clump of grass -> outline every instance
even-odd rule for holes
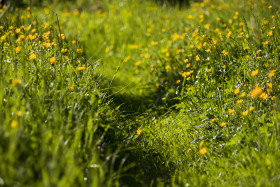
[[[101,160],[100,154],[103,148],[102,143],[105,136],[115,118],[115,111],[108,106],[108,101],[105,91],[101,90],[99,85],[100,79],[99,75],[95,72],[98,66],[98,62],[89,61],[84,53],[81,43],[64,35],[58,19],[52,23],[40,21],[31,16],[28,8],[27,10],[18,9],[14,12],[8,12],[1,18],[0,35],[1,64],[0,71],[1,76],[0,87],[1,91],[0,96],[0,177],[1,185],[24,185],[29,186],[38,185],[51,186],[56,185],[63,186],[73,185],[81,186],[88,185],[92,186],[111,185],[116,182],[111,178],[107,180],[106,176],[111,175],[110,160],[106,161]]]

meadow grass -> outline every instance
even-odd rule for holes
[[[81,1],[77,4],[57,2],[53,4],[46,3],[41,6],[21,9],[12,8],[1,19],[1,61],[0,126],[1,142],[0,167],[0,182],[9,185],[26,185],[63,186],[67,185],[98,186],[150,186],[278,186],[280,182],[279,157],[279,94],[280,90],[279,73],[279,1],[248,0],[244,1],[208,0],[183,8],[160,5],[152,1],[104,1],[96,3]]]

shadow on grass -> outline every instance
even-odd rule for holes
[[[134,141],[130,141],[130,138],[123,136],[123,132],[118,132],[123,129],[116,128],[112,128],[106,135],[104,139],[105,149],[110,150],[109,152],[115,152],[116,150],[120,150],[117,157],[113,162],[114,171],[119,171],[119,166],[121,165],[125,168],[129,168],[122,173],[119,181],[121,186],[157,186],[159,183],[167,185],[170,183],[171,176],[175,170],[175,166],[166,167],[163,163],[165,162],[163,157],[159,154],[156,154],[154,151],[150,152],[146,152],[140,149]],[[123,128],[130,128],[125,130],[131,133],[136,132],[139,124],[135,123],[136,118],[144,114],[147,115],[147,109],[154,108],[160,104],[160,98],[154,90],[141,88],[139,91],[137,87],[138,85],[133,83],[126,87],[123,87],[124,83],[117,79],[112,82],[110,89],[108,91],[109,99],[112,100],[113,107],[119,107],[119,111],[123,114],[117,121],[118,125],[123,126]],[[104,88],[108,87],[108,83],[110,86],[110,80],[103,80],[100,87]],[[142,138],[140,135],[138,138]]]
[[[137,114],[145,112],[148,109],[156,106],[158,103],[159,98],[156,93],[149,88],[140,88],[138,87],[140,86],[135,83],[131,83],[126,85],[119,80],[117,79],[113,79],[111,86],[110,84],[111,80],[103,80],[101,83],[101,88],[106,88],[108,92],[108,96],[111,101],[112,101],[113,107],[119,107],[120,111],[126,114]]]

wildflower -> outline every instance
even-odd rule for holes
[[[141,129],[137,129],[136,134],[139,135],[143,132],[142,131]]]
[[[228,109],[227,113],[230,114],[234,115],[235,111],[236,110],[230,109]]]
[[[15,31],[17,34],[20,33],[20,29],[18,27]]]
[[[270,37],[274,34],[272,33],[274,32],[270,31],[266,34]]]
[[[273,77],[276,71],[277,70],[271,70],[268,75],[269,78]]]
[[[220,127],[222,127],[226,126],[226,122],[222,122],[220,125]]]
[[[76,44],[76,41],[74,40],[72,40],[72,44]]]
[[[257,70],[252,71],[251,74],[252,77],[256,76],[259,72],[258,68]]]
[[[240,114],[243,116],[247,116],[248,114],[248,110],[244,111]]]
[[[255,98],[254,99],[258,97],[258,96],[262,94],[262,88],[257,85],[254,89],[252,89],[250,93],[251,97]]]
[[[195,60],[197,61],[201,60],[200,59],[199,55],[196,55]]]
[[[16,53],[19,53],[21,49],[20,47],[16,47],[15,50]]]
[[[241,98],[242,96],[242,98],[246,96],[246,92],[242,92],[240,96]]]
[[[77,49],[77,53],[82,53],[82,49]]]
[[[229,31],[226,36],[228,38],[233,34],[231,33],[233,32]]]
[[[224,50],[220,53],[222,53],[222,56],[224,56],[228,55],[228,52]]]
[[[186,66],[186,68],[189,68],[191,65],[189,62]]]
[[[262,100],[266,100],[268,98],[268,94],[264,93],[263,93],[259,96]]]
[[[212,118],[211,120],[210,118],[210,122],[213,122],[211,123],[216,122],[217,119],[216,118]]]
[[[125,58],[124,61],[125,62],[127,62],[130,58],[130,56],[129,56]]]
[[[51,43],[43,43],[43,46],[47,48],[49,48],[51,45]]]
[[[211,68],[209,69],[207,69],[206,72],[208,73],[212,71]]]
[[[237,99],[236,104],[240,104],[244,101],[242,100],[238,100]]]
[[[86,69],[86,67],[82,66],[78,67],[76,67],[76,70],[79,71]]]
[[[233,92],[236,96],[239,92],[239,88],[237,88],[233,90]]]
[[[164,97],[160,100],[165,101],[167,99]]]
[[[272,101],[275,100],[276,97],[274,96],[272,97],[271,98]]]
[[[50,61],[51,64],[55,63],[56,58],[55,57],[51,57],[49,61]]]
[[[203,146],[204,142],[205,141],[201,141],[199,145],[200,147]]]
[[[61,49],[62,54],[63,53],[66,53],[67,51],[67,49]]]
[[[269,88],[272,88],[273,84],[272,83],[268,83],[265,85]]]
[[[139,66],[141,63],[141,61],[139,60],[133,64],[135,65],[133,66]]]
[[[21,80],[19,78],[15,78],[11,80],[11,84],[15,86],[21,83]]]
[[[253,111],[255,109],[252,105],[249,109],[249,111]]]
[[[177,79],[176,84],[178,84],[182,81],[180,80],[178,80]]]
[[[199,152],[202,156],[203,155],[207,153],[207,149],[208,148],[204,147],[200,149]]]
[[[186,63],[190,60],[186,59],[185,58],[184,63]]]
[[[74,86],[70,86],[72,87],[69,87],[68,91],[71,92],[75,91],[74,90]]]
[[[261,43],[264,45],[268,45],[269,41],[265,41]]]
[[[11,127],[14,128],[18,127],[19,123],[17,120],[12,120],[10,124]]]
[[[34,53],[30,55],[29,58],[31,60],[35,60],[36,58],[36,53],[35,55]]]

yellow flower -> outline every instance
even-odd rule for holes
[[[274,32],[270,31],[266,34],[270,37],[274,34],[272,33]]]
[[[216,122],[217,119],[216,118],[212,118],[211,120],[210,118],[210,122],[213,122],[211,123]]]
[[[50,61],[51,64],[55,63],[56,58],[55,57],[51,57],[49,61]]]
[[[273,84],[272,83],[268,83],[265,85],[269,88],[272,88]]]
[[[15,31],[17,34],[20,33],[20,29],[18,27]]]
[[[190,60],[186,59],[185,58],[184,63],[186,63]]]
[[[263,93],[259,96],[262,100],[266,100],[268,98],[268,94],[264,93]]]
[[[242,92],[240,96],[241,98],[242,96],[242,98],[246,96],[246,92]]]
[[[228,54],[228,52],[224,50],[221,52],[223,56],[229,55]]]
[[[143,132],[142,131],[141,129],[137,129],[136,134],[139,135]]]
[[[237,99],[236,104],[240,104],[244,101],[242,100],[238,100]]]
[[[251,74],[252,77],[256,76],[259,72],[258,68],[257,70],[252,71]]]
[[[66,53],[67,51],[67,49],[61,49],[62,54],[63,53]]]
[[[178,80],[177,79],[176,84],[178,84],[182,81],[180,80]]]
[[[254,89],[252,89],[250,93],[251,97],[255,98],[254,99],[258,97],[258,96],[262,94],[263,90],[262,92],[262,88],[257,85]]]
[[[15,78],[11,80],[11,84],[15,86],[16,85],[20,84],[21,82],[22,81],[18,78]]]
[[[165,101],[167,99],[164,97],[160,100]]]
[[[211,67],[210,69],[207,69],[206,72],[208,73],[212,71]]]
[[[230,114],[232,114],[232,116],[235,112],[236,111],[232,109],[228,109],[227,113]]]
[[[139,60],[133,64],[135,65],[133,66],[139,66],[141,63],[141,61]]]
[[[14,128],[18,127],[19,123],[17,120],[12,120],[10,124],[11,127]]]
[[[244,111],[240,114],[242,114],[242,116],[247,116],[248,114],[248,110]]]
[[[82,49],[77,49],[77,53],[82,53]]]
[[[209,53],[211,50],[210,49],[206,49],[205,52]]]
[[[124,61],[124,62],[128,62],[126,61],[130,60],[130,56],[129,56],[125,58]]]
[[[72,40],[72,44],[75,44],[77,42],[74,40]]]
[[[269,78],[273,77],[276,71],[277,70],[271,70],[268,75]]]
[[[69,92],[73,92],[74,90],[74,86],[71,86],[68,90]]]
[[[86,67],[82,66],[78,67],[76,67],[76,70],[79,71],[86,69]]]
[[[236,96],[239,92],[239,88],[237,88],[233,90],[233,92]]]
[[[204,142],[205,141],[201,141],[199,145],[199,146],[203,146]]]
[[[253,111],[254,109],[254,107],[252,105],[249,109],[249,111]]]
[[[196,55],[195,60],[197,61],[201,60],[200,59],[199,55]]]
[[[204,147],[200,149],[199,152],[202,156],[203,155],[207,153],[207,149],[208,148]]]
[[[34,53],[30,55],[29,58],[31,60],[35,60],[36,58],[36,53],[35,55]]]
[[[270,41],[266,41],[262,42],[263,45],[267,45],[269,42]]]
[[[220,125],[220,127],[222,127],[226,126],[226,122],[222,122]]]
[[[21,49],[20,47],[16,47],[15,50],[16,53],[19,53]]]

